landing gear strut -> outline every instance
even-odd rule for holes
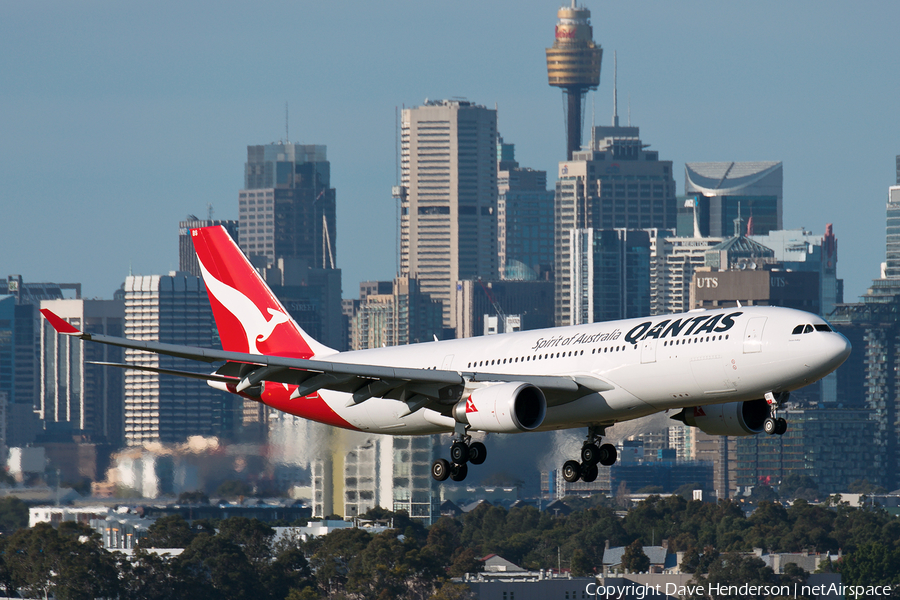
[[[448,477],[454,481],[462,481],[466,478],[468,470],[467,462],[478,466],[485,461],[487,455],[486,446],[480,442],[472,442],[464,424],[457,424],[450,450],[450,461],[442,458],[436,459],[432,465],[432,476],[436,481],[445,481]]]
[[[575,482],[580,479],[586,482],[592,482],[596,480],[599,470],[597,465],[610,466],[617,461],[617,452],[615,446],[608,444],[599,445],[606,429],[601,426],[589,426],[587,438],[581,450],[581,462],[570,460],[565,462],[562,470],[563,478],[569,483]]]
[[[789,397],[789,392],[784,392],[777,393],[767,392],[764,397],[770,408],[770,415],[764,422],[763,427],[765,432],[770,435],[783,435],[787,430],[787,423],[785,419],[778,417],[777,412],[787,401]]]

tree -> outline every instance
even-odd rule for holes
[[[191,589],[180,596],[193,598],[208,597],[228,600],[232,599],[237,600],[258,596],[260,591],[259,579],[257,571],[240,548],[223,536],[211,536],[205,533],[196,536],[189,546],[176,558],[176,565],[180,572],[180,576],[192,584]]]
[[[784,499],[792,499],[801,498],[807,500],[813,500],[817,499],[819,495],[818,484],[813,478],[806,474],[791,473],[784,478],[779,488],[779,496]]]
[[[879,542],[862,544],[853,552],[844,556],[833,565],[834,571],[841,574],[843,584],[854,586],[892,586],[894,591],[893,597],[900,597],[900,549],[892,549]]]
[[[300,549],[295,547],[282,549],[275,557],[273,561],[262,570],[260,574],[264,586],[270,597],[280,599],[289,597],[291,593],[298,595],[308,589],[307,596],[311,594],[313,599],[319,596],[315,591],[315,583],[312,579],[312,574],[307,560]]]
[[[576,548],[572,553],[570,566],[572,575],[575,576],[586,576],[592,574],[595,570],[595,565],[588,557],[584,550],[580,548]]]
[[[218,487],[215,493],[216,496],[227,498],[233,498],[252,495],[253,491],[252,487],[246,482],[239,480],[226,480]]]
[[[251,519],[243,517],[233,517],[222,520],[219,526],[217,535],[231,542],[241,548],[249,560],[256,568],[260,569],[269,562],[272,557],[272,540],[275,534],[274,529],[256,519]]]
[[[138,548],[187,548],[196,536],[183,516],[176,514],[159,518],[147,528],[147,535],[138,542]]]
[[[458,583],[446,582],[427,600],[471,600],[474,596],[470,588],[464,584]]]
[[[174,566],[174,559],[167,555],[163,556],[137,548],[133,556],[129,558],[119,553],[118,569],[121,574],[121,597],[130,600],[163,600],[174,597],[182,597],[190,587],[189,583],[178,578],[179,573]]]
[[[28,505],[20,499],[13,497],[0,498],[0,532],[9,534],[28,526]]]
[[[760,558],[753,556],[745,556],[735,553],[731,553],[724,555],[720,555],[710,564],[707,577],[704,579],[696,573],[691,581],[696,584],[702,584],[705,590],[709,590],[711,585],[716,584],[720,589],[726,592],[715,595],[716,600],[763,600],[764,595],[740,595],[740,585],[735,586],[736,583],[752,586],[765,586],[774,584],[774,572]],[[734,594],[726,593],[732,590],[733,585]]]
[[[200,490],[194,490],[196,491],[183,492],[178,496],[177,503],[180,504],[209,504],[209,498],[205,493]]]
[[[754,501],[767,501],[771,502],[776,500],[778,496],[771,486],[761,483],[753,486],[750,496],[750,499]]]
[[[6,547],[6,561],[13,586],[29,597],[46,597],[53,595],[60,600],[86,600],[98,597],[115,597],[118,593],[118,576],[113,556],[101,547],[98,536],[87,526],[69,522],[60,525],[59,531],[47,523],[39,523],[34,528],[18,530],[8,541]]]
[[[886,488],[875,484],[871,484],[867,479],[856,479],[848,487],[849,493],[870,495],[875,494],[883,494],[887,493]]]
[[[622,558],[622,566],[627,570],[634,573],[643,573],[649,571],[650,565],[650,560],[644,552],[640,540],[635,540],[625,548]]]

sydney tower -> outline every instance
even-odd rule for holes
[[[597,89],[599,83],[602,53],[602,48],[594,43],[589,9],[576,7],[574,0],[571,7],[563,7],[558,10],[558,21],[555,32],[555,42],[551,48],[546,49],[548,77],[550,86],[561,87],[566,98],[567,148],[567,159],[571,160],[573,152],[580,149],[583,124],[583,114],[582,110],[583,98],[587,91]]]

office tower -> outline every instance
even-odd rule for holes
[[[6,281],[0,282],[0,392],[6,392],[8,401],[7,415],[8,427],[7,444],[12,447],[24,446],[33,442],[42,428],[41,422],[34,412],[39,403],[40,381],[39,357],[40,347],[40,317],[39,308],[42,300],[63,299],[67,291],[76,298],[80,298],[81,284],[53,283],[28,283],[19,275],[9,275]]]
[[[308,268],[336,268],[336,191],[330,184],[330,164],[327,159],[325,145],[301,145],[290,143],[248,146],[244,189],[239,192],[239,223],[241,235],[240,246],[257,267],[274,267],[278,258],[298,259]]]
[[[330,182],[330,167],[324,145],[302,145],[289,143],[248,146],[244,188],[239,193],[239,218],[240,246],[297,322],[312,336],[325,345],[340,350],[346,350],[346,338],[341,309],[341,271],[336,266],[336,193]]]
[[[596,90],[599,84],[602,55],[602,48],[593,41],[593,33],[590,21],[591,14],[589,9],[576,7],[574,0],[571,7],[561,7],[557,12],[558,20],[555,30],[555,40],[552,47],[546,49],[547,68],[549,85],[561,88],[566,99],[567,159],[572,160],[574,152],[580,149],[583,123],[582,105],[584,96],[588,90]]]
[[[657,228],[674,229],[676,217],[675,206],[675,187],[671,161],[660,161],[656,151],[649,151],[639,136],[639,127],[593,127],[593,136],[588,148],[574,153],[572,161],[560,162],[555,201],[555,239],[556,325],[572,324],[570,280],[571,269],[570,230],[580,228],[609,229],[644,229]]]
[[[514,144],[505,144],[499,137],[498,146],[498,251],[502,279],[519,280],[546,279],[552,275],[554,256],[552,216],[554,204],[554,191],[546,189],[546,172],[520,167],[515,160]]]
[[[196,435],[217,436],[230,435],[235,425],[234,395],[212,389],[202,380],[189,380],[147,371],[129,370],[125,372],[125,444],[131,446],[152,442],[177,443]],[[201,279],[186,273],[173,272],[168,275],[129,276],[124,283],[125,315],[125,337],[132,339],[213,348],[217,342],[215,326],[205,286]],[[185,371],[198,370],[194,361],[128,349],[125,353],[125,362],[130,365]]]
[[[456,290],[457,338],[473,337],[484,334],[485,315],[497,319],[498,326],[504,327],[503,332],[508,331],[507,324],[514,325],[517,321],[517,330],[530,330],[547,328],[553,326],[554,285],[552,281],[539,280],[533,281],[483,281],[464,280],[459,282]]]
[[[894,233],[900,219],[900,186],[891,186],[888,191],[887,214],[887,259],[882,268],[882,278],[876,279],[858,303],[838,304],[830,320],[837,330],[846,336],[854,347],[850,357],[836,372],[838,400],[846,406],[868,408],[875,425],[875,432],[869,439],[874,451],[873,465],[880,478],[877,483],[889,489],[900,487],[900,475],[895,467],[900,461],[900,274],[896,263],[900,257],[897,237]]]
[[[694,272],[706,264],[706,252],[712,247],[722,242],[722,238],[684,238],[671,236],[671,231],[661,230],[650,230],[651,252],[651,315],[680,313],[690,310],[690,295]]]
[[[886,260],[882,269],[883,273],[881,278],[890,279],[896,279],[900,278],[900,185],[890,187],[887,208]]]
[[[185,221],[179,221],[179,271],[186,272],[197,277],[202,276],[189,230],[196,228],[220,225],[224,227],[235,241],[239,243],[239,222],[235,220],[201,219],[193,215],[188,215]]]
[[[771,231],[765,235],[748,236],[753,240],[774,251],[774,260],[786,269],[792,271],[815,272],[819,274],[819,283],[818,314],[827,318],[833,311],[836,304],[843,302],[843,280],[837,277],[838,247],[832,224],[827,223],[824,234],[818,235],[804,229]]]
[[[443,331],[443,315],[442,304],[420,291],[417,280],[404,276],[399,276],[391,282],[362,282],[361,287],[365,286],[370,289],[361,290],[359,304],[351,321],[351,349],[356,350],[408,344],[429,341],[441,336]]]
[[[400,274],[417,279],[422,292],[444,303],[444,327],[455,328],[454,291],[457,281],[465,279],[496,279],[498,271],[497,230],[497,210],[496,111],[462,100],[427,101],[423,106],[403,110],[401,118],[401,179]]]
[[[875,465],[875,448],[869,443],[853,443],[858,440],[871,440],[876,426],[867,410],[830,407],[826,410],[809,407],[795,407],[791,404],[783,413],[790,426],[785,436],[773,435],[742,436],[730,439],[730,444],[734,447],[733,488],[742,493],[763,481],[776,485],[790,475],[808,475],[816,481],[821,498],[833,494],[846,492],[854,481],[864,478],[874,483],[880,476]],[[841,439],[845,443],[834,443]]]
[[[650,314],[650,237],[648,231],[619,229],[601,230],[589,228],[570,230],[570,249],[572,260],[571,287],[572,325],[646,316]]]
[[[428,526],[440,518],[440,500],[439,485],[430,475],[431,463],[437,455],[435,451],[435,436],[379,436],[367,440],[350,451],[344,456],[343,505],[343,516],[348,519],[363,514],[377,505],[395,512],[405,511],[412,519]]]
[[[40,357],[41,377],[39,403],[36,410],[48,430],[52,425],[66,425],[68,430],[81,434],[94,443],[105,443],[116,448],[124,444],[124,370],[93,364],[97,362],[123,363],[125,351],[119,347],[101,344],[84,344],[78,339],[58,334],[48,321],[40,319]],[[41,307],[50,310],[84,332],[123,338],[125,313],[123,300],[62,299],[41,301]]]
[[[748,235],[766,235],[769,231],[782,229],[782,201],[783,171],[781,162],[711,162],[707,163],[686,163],[685,168],[685,194],[693,199],[693,205],[681,209],[695,211],[700,236],[724,237],[731,234],[733,221],[742,215],[748,225]]]

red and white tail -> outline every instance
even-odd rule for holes
[[[317,342],[299,327],[223,227],[215,226],[190,230],[224,351],[302,358],[332,354],[336,352]]]

